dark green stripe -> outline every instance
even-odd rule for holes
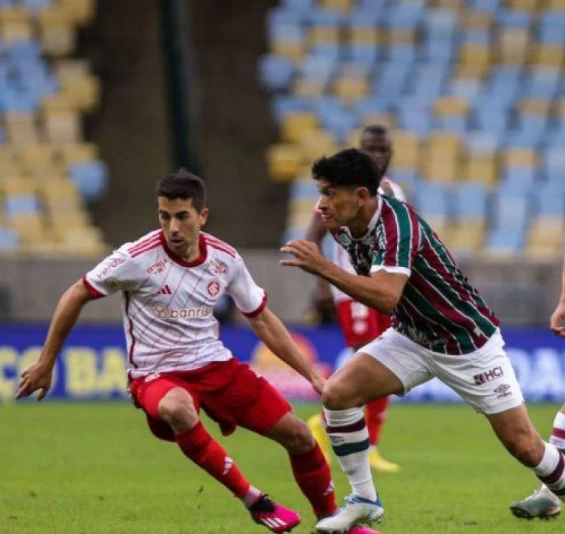
[[[393,211],[395,215],[398,227],[397,260],[396,265],[401,267],[410,268],[410,259],[412,247],[412,239],[414,230],[411,226],[410,217],[407,208],[402,204],[393,207]]]
[[[368,438],[360,442],[350,443],[346,443],[342,445],[336,446],[331,445],[334,451],[337,456],[345,456],[365,450],[368,450],[370,447],[370,443]]]

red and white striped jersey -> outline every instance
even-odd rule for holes
[[[128,350],[128,372],[131,379],[157,372],[194,370],[213,362],[227,361],[233,356],[218,338],[219,326],[213,314],[214,305],[224,293],[229,294],[242,313],[250,317],[256,316],[266,307],[266,292],[254,282],[243,261],[235,249],[211,235],[201,232],[199,237],[200,257],[190,263],[184,261],[169,250],[161,230],[150,233],[133,243],[126,243],[86,274],[82,281],[92,296],[101,297],[120,291],[123,295],[123,318]]]
[[[352,274],[356,274],[354,268],[346,251],[335,241],[332,244],[332,261],[337,265],[346,271]],[[383,177],[381,182],[386,182],[390,187],[394,193],[395,198],[402,201],[406,201],[406,196],[402,187],[387,177]],[[335,286],[331,285],[331,289],[335,304],[352,300],[350,296],[342,292]],[[383,190],[379,188],[379,193],[384,194]]]

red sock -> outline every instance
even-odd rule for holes
[[[243,476],[231,458],[226,453],[219,443],[214,440],[206,430],[203,425],[199,422],[195,427],[181,434],[175,436],[176,441],[183,453],[191,460],[217,480],[227,488],[237,497],[241,499],[247,494],[250,488],[250,484]]]
[[[381,430],[387,414],[389,403],[389,397],[387,396],[375,401],[371,402],[366,405],[366,422],[369,434],[369,439],[371,446],[378,446]]]
[[[335,494],[330,469],[317,442],[313,450],[303,455],[297,456],[289,455],[295,480],[303,493],[310,503],[316,516],[320,519],[332,515],[337,509]]]

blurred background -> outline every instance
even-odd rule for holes
[[[308,170],[315,158],[358,143],[360,130],[371,123],[389,127],[394,141],[394,156],[388,175],[403,186],[411,202],[426,216],[501,318],[511,354],[530,400],[565,400],[565,350],[545,327],[559,295],[565,207],[565,0],[248,0],[244,4],[214,0],[0,0],[0,399],[12,396],[19,370],[34,359],[45,335],[46,325],[61,293],[115,246],[135,239],[157,226],[154,191],[157,180],[181,165],[204,177],[209,189],[211,216],[207,230],[238,248],[256,279],[269,291],[271,308],[291,326],[305,353],[329,372],[344,347],[341,333],[331,320],[322,321],[312,305],[315,281],[310,275],[279,267],[279,246],[287,239],[304,235],[317,195]],[[62,358],[54,397],[126,397],[119,296],[89,304]],[[226,341],[239,356],[267,369],[274,359],[241,324],[228,299],[217,309]],[[274,380],[293,397],[312,396],[308,388],[277,366]],[[449,391],[434,385],[414,392],[415,400],[455,400]]]

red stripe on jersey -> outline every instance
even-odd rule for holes
[[[128,320],[129,324],[129,332],[131,340],[130,351],[129,349],[128,359],[131,364],[136,368],[139,366],[134,362],[134,356],[135,338],[133,334],[133,323],[132,319],[129,314],[130,297],[128,291],[124,292],[125,302],[125,314]]]
[[[565,430],[564,430],[554,427],[552,431],[552,436],[556,438],[563,439],[565,439]]]
[[[147,245],[147,247],[143,249],[139,250],[131,255],[132,259],[150,250],[152,250],[161,246],[161,244],[159,240],[158,242]]]
[[[106,296],[100,292],[89,283],[85,276],[82,278],[82,282],[90,296],[94,298],[100,298]]]
[[[159,236],[158,234],[147,238],[141,241],[128,249],[128,253],[134,253],[138,250],[142,248],[143,248],[149,244],[159,240]]]
[[[227,243],[211,235],[212,234],[203,233],[204,236],[208,242],[216,243],[217,244],[225,248],[230,251],[231,251],[232,254],[237,255],[237,250],[233,247]]]
[[[262,300],[258,308],[250,313],[246,313],[242,312],[246,317],[250,318],[254,318],[258,316],[266,307],[268,298],[267,292],[264,292],[264,295]]]
[[[212,243],[206,240],[206,244],[210,247],[223,252],[227,254],[232,258],[236,258],[236,255],[229,250],[223,247],[216,243]]]

